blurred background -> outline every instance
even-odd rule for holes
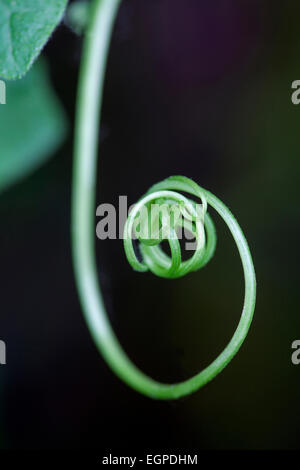
[[[118,195],[127,195],[129,204],[133,204],[154,183],[173,174],[187,175],[214,193],[228,205],[237,218],[248,239],[257,273],[258,293],[255,315],[249,334],[239,353],[218,377],[191,397],[171,403],[153,401],[134,392],[118,380],[104,363],[91,338],[82,316],[73,276],[70,243],[70,206],[74,112],[82,39],[62,23],[45,48],[53,86],[69,120],[69,134],[56,155],[37,171],[0,195],[1,239],[1,298],[0,337],[7,344],[7,365],[0,367],[1,396],[0,417],[1,447],[11,449],[96,449],[105,453],[123,447],[141,451],[155,448],[199,451],[209,449],[299,449],[300,415],[300,367],[291,363],[292,342],[300,338],[298,251],[299,232],[300,108],[291,103],[291,83],[300,78],[300,4],[295,0],[217,0],[213,2],[194,0],[124,0],[117,18],[108,63],[100,137],[97,204],[105,202],[118,205]],[[221,352],[230,339],[239,320],[243,299],[242,270],[235,245],[222,221],[210,210],[217,226],[218,244],[215,256],[206,268],[179,280],[165,280],[134,272],[126,261],[121,240],[96,241],[99,278],[110,319],[124,348],[135,363],[155,379],[166,382],[180,381],[203,369]]]

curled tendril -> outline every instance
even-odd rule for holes
[[[151,188],[138,202],[130,213],[124,228],[124,247],[127,258],[134,270],[142,272],[149,270],[158,276],[166,278],[177,278],[199,269],[206,265],[214,254],[216,243],[216,234],[214,224],[207,211],[207,201],[201,188],[188,178],[178,176],[169,178]],[[196,247],[193,256],[186,261],[182,260],[180,243],[178,237],[178,229],[186,229],[194,235]],[[196,203],[177,192],[172,191],[175,181],[177,185],[182,185],[182,190],[200,198],[201,202],[200,210]],[[141,262],[134,251],[132,237],[135,233],[140,243]],[[163,240],[169,242],[171,256],[166,255],[160,245]],[[139,224],[139,231],[138,235],[135,225],[138,218]]]
[[[214,225],[207,212],[207,205],[213,207],[227,225],[236,243],[243,266],[245,285],[244,303],[240,320],[235,333],[226,347],[210,365],[190,379],[176,384],[165,384],[156,381],[146,375],[136,367],[125,353],[113,331],[106,312],[98,280],[94,241],[94,227],[97,149],[100,114],[105,67],[113,24],[121,0],[94,0],[91,7],[90,22],[85,40],[79,84],[76,120],[72,203],[72,243],[75,277],[84,315],[94,341],[106,361],[119,378],[144,395],[157,399],[175,399],[194,392],[211,380],[226,366],[238,351],[246,336],[251,323],[255,305],[256,287],[255,273],[249,248],[243,233],[236,220],[229,210],[218,198],[189,179],[181,176],[171,177],[153,186],[137,204],[138,208],[155,201],[164,201],[169,206],[183,202],[184,225],[194,232],[196,239],[196,251],[189,261],[182,261],[179,244],[176,235],[177,224],[172,222],[167,223],[170,234],[167,238],[171,251],[171,259],[164,253],[159,245],[165,238],[164,230],[165,220],[160,217],[156,237],[139,237],[142,257],[141,262],[135,257],[131,237],[137,212],[130,213],[126,226],[125,250],[129,261],[134,268],[140,271],[149,269],[160,276],[172,278],[182,276],[205,265],[213,254],[216,241]],[[182,191],[202,200],[202,213],[197,217],[194,202],[180,195]],[[143,227],[149,222],[147,217],[141,221]]]

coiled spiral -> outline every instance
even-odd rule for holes
[[[137,271],[144,272],[149,270],[158,276],[166,278],[177,278],[199,269],[206,265],[213,256],[216,245],[216,233],[214,224],[207,211],[207,201],[203,190],[192,180],[182,176],[173,176],[151,187],[149,191],[141,198],[130,213],[126,222],[124,230],[124,247],[127,258],[131,266]],[[182,261],[181,248],[178,233],[182,228],[194,234],[196,247],[192,257],[186,261]],[[138,239],[142,262],[138,259],[133,246],[133,236]],[[194,201],[182,195],[177,191],[183,191],[199,198],[202,205],[197,205]],[[160,246],[164,240],[169,242],[171,256],[167,255]],[[137,224],[139,229],[137,232]]]
[[[189,179],[181,176],[171,177],[153,186],[137,204],[127,219],[124,242],[126,255],[133,268],[139,271],[150,270],[159,276],[173,278],[182,276],[205,265],[213,255],[216,243],[216,237],[213,223],[207,212],[207,205],[212,206],[221,217],[230,230],[238,249],[243,268],[245,284],[244,300],[240,321],[231,339],[225,348],[212,363],[203,370],[185,381],[173,384],[160,383],[140,371],[127,355],[115,334],[106,311],[99,283],[94,242],[94,221],[95,209],[97,146],[104,77],[108,52],[113,25],[121,0],[93,0],[91,8],[91,17],[86,36],[79,82],[75,138],[72,207],[72,240],[74,272],[84,316],[94,341],[105,360],[118,377],[134,389],[151,398],[166,400],[176,399],[191,394],[207,383],[223,370],[238,351],[246,336],[252,320],[256,296],[256,279],[251,254],[242,230],[230,210],[218,198]],[[143,229],[149,225],[149,216],[140,218],[141,229],[139,239],[142,262],[136,257],[132,243],[132,234],[139,209],[154,202],[165,203],[171,209],[174,204],[179,204],[184,218],[182,225],[196,235],[196,251],[188,261],[182,261],[180,246],[177,236],[178,222],[159,215],[154,221],[154,234],[143,238]],[[180,192],[188,193],[202,201],[200,214],[195,211],[195,202],[182,196]],[[163,240],[168,240],[170,246],[171,258],[164,253],[160,245]]]

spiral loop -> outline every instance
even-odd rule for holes
[[[142,372],[131,360],[123,349],[114,332],[105,308],[98,278],[95,248],[93,243],[95,206],[97,147],[100,115],[104,77],[112,28],[121,0],[94,0],[91,12],[91,19],[85,39],[84,50],[79,82],[73,181],[72,206],[72,241],[75,276],[84,315],[91,334],[99,350],[108,364],[118,377],[134,389],[149,397],[166,400],[177,399],[192,393],[209,382],[222,371],[238,351],[246,337],[252,320],[256,297],[256,283],[255,272],[251,255],[246,239],[237,221],[226,205],[210,192],[200,187],[190,179],[178,176],[169,178],[153,186],[138,204],[140,207],[149,201],[167,202],[167,206],[181,202],[180,190],[201,199],[202,205],[202,216],[197,221],[194,216],[195,205],[191,200],[181,208],[187,220],[183,223],[197,233],[196,249],[193,257],[185,263],[181,261],[180,248],[176,241],[175,233],[178,228],[176,221],[160,216],[156,219],[157,226],[149,237],[143,237],[143,231],[149,224],[148,216],[140,218],[140,227],[139,240],[141,248],[142,262],[135,255],[132,244],[132,228],[139,228],[134,225],[135,215],[131,213],[125,227],[125,251],[130,262],[134,268],[143,271],[150,269],[157,274],[167,277],[176,277],[181,276],[206,264],[213,254],[216,241],[214,227],[207,213],[207,203],[217,212],[228,228],[237,246],[243,269],[245,284],[244,300],[240,320],[231,339],[224,349],[209,365],[192,377],[184,381],[173,384],[160,383]],[[159,245],[166,235],[164,229],[173,233],[167,237],[171,248],[171,258],[165,258],[159,250]]]
[[[216,233],[214,224],[207,211],[207,200],[201,188],[194,182],[186,177],[173,176],[155,185],[139,200],[130,213],[126,222],[124,230],[124,247],[127,258],[134,270],[142,272],[149,270],[158,276],[166,278],[177,278],[199,269],[206,265],[213,255],[216,247]],[[194,235],[196,247],[193,256],[189,259],[183,262],[181,252],[180,240],[183,230],[187,230]],[[173,189],[181,190],[200,198],[201,204],[197,204],[194,200],[188,198]],[[139,241],[139,245],[142,261],[139,260],[134,250],[133,242],[135,238]],[[167,241],[169,244],[171,256],[167,255],[160,246],[162,241]]]

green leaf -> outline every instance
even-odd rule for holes
[[[45,161],[50,155],[54,153],[66,135],[66,121],[64,113],[50,85],[46,65],[44,61],[39,60],[22,80],[6,83],[6,105],[0,105],[0,191],[31,172]]]
[[[79,0],[69,5],[65,17],[65,22],[75,33],[79,35],[83,33],[87,26],[90,14],[90,7],[91,7],[90,3],[85,0]]]
[[[22,77],[29,69],[61,19],[67,4],[67,0],[0,0],[0,77],[7,79],[14,79]]]

